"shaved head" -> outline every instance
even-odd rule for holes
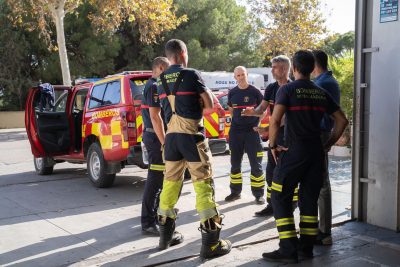
[[[243,89],[247,88],[249,84],[248,83],[248,78],[247,69],[243,66],[237,66],[234,70],[234,77],[236,80],[238,84],[239,88]]]
[[[236,68],[235,66],[234,73],[236,74],[238,72],[243,72],[247,73],[247,69],[243,66],[237,66]]]

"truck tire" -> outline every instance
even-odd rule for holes
[[[116,174],[107,174],[107,163],[104,159],[103,153],[101,148],[98,143],[94,143],[90,145],[87,156],[87,166],[89,177],[93,185],[98,188],[105,188],[110,187],[113,185],[115,178]]]
[[[34,164],[36,173],[40,175],[49,175],[53,173],[54,165],[53,161],[51,158],[45,157],[34,157]]]

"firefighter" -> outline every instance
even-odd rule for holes
[[[223,240],[219,238],[222,222],[222,218],[217,209],[214,197],[214,189],[211,164],[211,153],[203,132],[201,123],[203,115],[203,109],[212,109],[213,104],[210,90],[205,85],[198,71],[186,68],[188,60],[188,55],[185,43],[180,40],[172,39],[166,43],[165,48],[166,55],[172,65],[160,75],[158,82],[158,92],[164,100],[163,109],[171,115],[165,139],[164,157],[165,163],[165,172],[158,213],[160,228],[160,238],[159,247],[162,251],[170,246],[183,242],[183,236],[175,230],[176,211],[174,207],[178,200],[183,183],[183,176],[186,165],[190,171],[196,195],[196,208],[200,216],[200,228],[202,239],[202,245],[200,254],[201,258],[211,258],[229,253],[232,245],[228,240]]]
[[[148,173],[143,195],[141,218],[142,233],[146,234],[150,234],[159,236],[159,229],[156,223],[157,211],[159,203],[159,196],[162,188],[163,178],[163,172],[165,168],[162,158],[161,147],[164,143],[163,136],[158,137],[158,135],[153,124],[153,120],[155,121],[154,125],[159,125],[157,120],[158,118],[163,126],[161,116],[155,118],[154,114],[161,110],[157,90],[156,80],[161,73],[168,68],[169,62],[167,58],[163,57],[158,57],[153,60],[152,69],[152,76],[147,82],[143,90],[143,97],[141,107],[144,127],[143,140],[148,153],[148,160],[149,164]]]
[[[242,178],[241,165],[244,152],[246,152],[250,162],[251,170],[250,178],[251,182],[251,189],[257,204],[261,204],[265,203],[263,195],[264,195],[265,178],[263,173],[262,164],[263,150],[260,135],[252,129],[258,126],[259,122],[259,117],[241,117],[242,110],[251,107],[256,107],[262,102],[262,95],[259,89],[253,86],[248,83],[248,76],[246,68],[240,65],[234,69],[234,75],[238,85],[230,90],[228,94],[228,106],[232,117],[232,121],[229,133],[229,143],[231,158],[230,188],[232,192],[225,199],[225,201],[233,201],[241,198],[242,184]]]
[[[272,66],[272,75],[276,82],[269,84],[265,91],[263,100],[260,105],[256,108],[251,107],[246,109],[242,112],[242,116],[262,116],[269,105],[270,110],[270,114],[273,114],[274,103],[277,91],[282,86],[290,82],[289,76],[290,66],[290,60],[287,56],[281,55],[276,57],[271,60]],[[276,165],[272,157],[272,153],[269,149],[267,154],[268,158],[266,170],[267,192],[267,206],[260,211],[254,213],[256,217],[273,216],[273,211],[271,201],[271,187],[273,172]],[[284,118],[283,118],[278,134],[278,144],[283,146],[284,136]],[[293,207],[297,207],[298,193],[298,188],[296,188],[293,198]],[[270,128],[268,127],[259,127],[255,128],[261,135]]]
[[[278,159],[273,178],[271,199],[280,240],[279,249],[262,255],[265,260],[274,262],[297,263],[299,256],[306,258],[312,258],[314,241],[318,231],[318,199],[323,180],[322,176],[324,171],[324,154],[340,137],[348,123],[347,119],[334,100],[324,90],[313,83],[310,79],[310,75],[314,68],[314,58],[311,51],[302,50],[295,53],[293,60],[293,70],[295,81],[281,87],[277,94],[274,110],[270,123],[270,146],[274,159]],[[334,120],[334,127],[330,137],[323,145],[320,137],[321,132],[320,123],[325,112],[331,115]],[[300,225],[300,241],[297,237],[291,202],[293,197],[294,190],[299,183],[299,191]],[[285,113],[286,118],[285,134],[285,147],[278,146],[277,138],[281,120]]]
[[[324,182],[318,199],[319,213],[319,228],[320,230],[316,238],[316,244],[321,245],[332,245],[331,229],[332,225],[332,198],[328,167],[328,155],[326,155],[325,165],[326,163],[326,171],[324,174]],[[312,74],[315,78],[314,81],[317,85],[326,90],[340,106],[340,90],[338,82],[332,75],[332,71],[328,71],[328,56],[324,51],[318,50],[314,50],[313,52],[315,60],[315,67]],[[332,120],[326,113],[321,123],[321,137],[323,143],[329,138],[333,125]]]

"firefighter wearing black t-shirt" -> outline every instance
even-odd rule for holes
[[[178,200],[183,183],[183,175],[186,165],[190,171],[196,195],[196,208],[201,219],[200,228],[202,236],[202,245],[200,254],[201,258],[209,258],[223,255],[229,253],[232,245],[228,240],[219,239],[221,229],[222,219],[217,209],[214,197],[214,192],[211,163],[211,153],[206,139],[202,130],[203,104],[205,109],[212,109],[213,105],[211,93],[204,83],[198,71],[186,68],[188,60],[186,45],[182,41],[174,39],[167,42],[165,49],[165,53],[172,65],[160,75],[160,79],[157,83],[158,87],[159,97],[163,98],[162,103],[163,109],[169,106],[171,110],[167,133],[165,139],[164,157],[165,161],[165,172],[158,213],[158,217],[160,225],[160,236],[159,249],[165,249],[183,241],[183,236],[175,230],[176,211],[174,207]]]
[[[232,193],[225,198],[226,201],[233,201],[240,198],[242,187],[242,178],[241,165],[244,153],[245,151],[249,159],[251,170],[250,176],[252,193],[254,196],[257,204],[261,204],[265,203],[264,198],[265,179],[262,168],[263,150],[259,134],[252,129],[258,126],[259,122],[259,117],[241,117],[241,111],[249,107],[256,107],[262,102],[262,93],[256,88],[248,83],[247,72],[245,67],[239,66],[234,69],[234,75],[238,85],[229,91],[228,96],[228,104],[232,120],[229,135],[229,143],[231,158],[230,189]]]
[[[273,110],[276,94],[280,87],[290,82],[289,78],[290,64],[290,60],[287,56],[282,55],[275,57],[271,60],[272,66],[271,71],[272,75],[276,82],[269,84],[265,90],[264,96],[263,100],[259,106],[255,108],[251,107],[244,110],[243,109],[242,116],[263,116],[269,105],[270,110],[270,114],[273,114]],[[269,149],[267,153],[268,158],[266,170],[267,192],[266,196],[267,202],[267,206],[263,209],[261,211],[255,212],[255,216],[273,216],[273,210],[271,202],[271,189],[273,173],[276,165],[275,161],[273,159],[271,151]],[[278,144],[283,146],[284,136],[284,119],[282,119],[281,127],[280,127],[278,135]],[[298,188],[296,188],[293,198],[293,207],[296,207],[298,199]],[[268,130],[269,126],[265,127],[257,127],[256,129],[261,135]]]
[[[152,77],[147,82],[143,90],[143,97],[141,107],[144,127],[143,138],[142,138],[148,152],[149,169],[143,195],[141,218],[142,232],[145,234],[159,235],[159,229],[156,224],[157,210],[159,203],[159,196],[162,188],[164,165],[161,150],[161,144],[154,128],[151,117],[153,110],[160,110],[160,103],[157,91],[156,79],[169,65],[168,59],[164,57],[159,57],[154,59],[152,66]]]
[[[318,231],[318,199],[323,180],[324,164],[325,156],[324,151],[328,150],[340,137],[348,123],[347,119],[339,107],[326,91],[314,84],[310,79],[310,75],[314,68],[314,58],[312,52],[303,50],[296,52],[293,58],[293,70],[295,81],[281,87],[277,94],[274,110],[270,123],[270,148],[277,163],[273,177],[271,198],[280,241],[278,250],[263,254],[263,258],[268,261],[291,263],[298,263],[298,257],[313,258],[313,244]],[[325,112],[331,115],[334,120],[334,127],[330,137],[326,143],[322,144],[320,136],[320,124]],[[297,237],[291,202],[294,190],[299,183],[300,228],[300,242]],[[285,131],[285,147],[278,146],[277,138],[281,120],[285,113],[286,118]]]

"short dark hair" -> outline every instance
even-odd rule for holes
[[[157,68],[157,67],[161,65],[166,66],[170,65],[169,64],[169,62],[167,58],[165,57],[157,57],[153,60],[152,64],[152,68],[153,70]]]
[[[165,46],[165,53],[168,58],[177,58],[182,52],[187,51],[186,44],[182,41],[178,39],[172,39],[168,41]]]
[[[299,50],[294,54],[293,59],[293,68],[294,68],[303,75],[308,76],[313,72],[315,64],[315,60],[312,52],[308,50]]]
[[[315,64],[322,68],[323,70],[327,70],[328,68],[328,56],[324,51],[320,50],[313,50],[313,54],[315,59]]]

